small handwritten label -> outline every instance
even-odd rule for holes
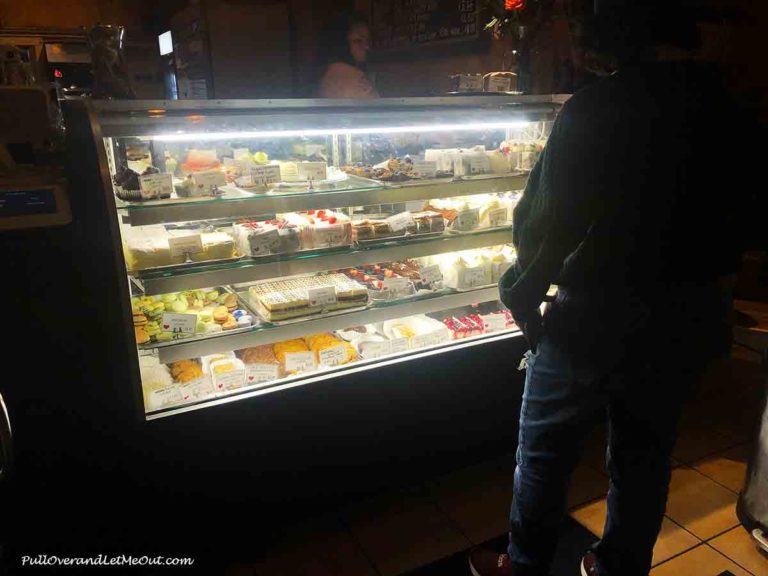
[[[279,375],[279,366],[274,364],[265,364],[260,363],[256,364],[246,364],[246,385],[252,385],[278,379]]]
[[[337,302],[337,296],[335,287],[331,286],[312,288],[308,289],[308,298],[310,307],[319,306],[325,306],[333,304]]]
[[[297,165],[298,179],[311,181],[318,180],[325,180],[327,177],[327,165],[323,162],[299,162]]]
[[[384,341],[380,342],[365,342],[360,345],[362,355],[364,359],[374,359],[386,356],[392,353],[392,343],[389,341]],[[407,340],[406,342],[406,350],[407,348]]]
[[[407,295],[410,289],[411,284],[408,278],[392,277],[390,278],[385,278],[383,282],[385,289],[389,290],[393,295],[398,296]]]
[[[439,265],[432,265],[423,268],[419,270],[419,274],[423,280],[429,283],[435,283],[443,281],[443,275],[440,269]]]
[[[415,222],[412,213],[408,212],[403,212],[389,217],[386,220],[390,228],[394,233],[414,226]]]
[[[228,372],[217,374],[212,366],[212,376],[215,390],[218,391],[231,390],[243,387],[245,382],[245,370],[241,369],[235,369]]]
[[[486,333],[504,330],[506,329],[506,317],[502,314],[495,313],[497,314],[481,315],[480,317],[483,323],[483,328]]]
[[[278,229],[271,229],[259,234],[252,234],[248,236],[248,242],[251,256],[262,256],[270,254],[274,252],[278,252],[280,247],[280,239]]]
[[[311,370],[315,369],[315,356],[313,352],[310,351],[306,352],[287,352],[285,355],[285,367],[288,372],[299,372]]]
[[[500,227],[506,225],[508,220],[508,212],[507,208],[497,208],[489,212],[489,223],[490,227]]]
[[[473,268],[468,268],[463,272],[464,286],[467,288],[474,288],[486,284],[485,277],[485,272],[483,267],[477,267]]]
[[[409,338],[405,337],[390,339],[391,351],[392,354],[403,352],[409,350]]]
[[[205,375],[194,379],[180,385],[181,393],[184,401],[205,398],[214,393],[213,385],[210,376]]]
[[[162,331],[167,332],[190,334],[194,334],[197,321],[197,314],[164,313],[162,317]]]
[[[177,237],[172,237],[168,239],[169,246],[171,257],[183,256],[186,254],[193,254],[203,252],[203,247],[201,235],[197,234],[198,235],[192,235]]]
[[[467,168],[466,173],[471,175],[484,174],[490,172],[490,158],[486,155],[481,153],[479,154],[473,155],[465,159],[467,163]]]
[[[226,179],[224,173],[218,170],[211,170],[208,171],[193,173],[192,178],[195,190],[198,195],[211,195],[218,187],[226,184]]]
[[[342,344],[324,349],[319,351],[319,358],[320,364],[326,366],[334,366],[344,364],[347,360],[347,350]]]
[[[509,92],[511,85],[511,77],[495,76],[490,76],[487,80],[486,92]]]
[[[421,178],[433,178],[436,176],[437,168],[437,162],[427,161],[415,161],[412,165],[411,174],[416,177]]]
[[[163,197],[168,198],[173,190],[172,175],[167,173],[161,173],[157,174],[151,174],[139,176],[140,189],[142,198],[147,199],[161,198]]]
[[[279,165],[268,165],[260,166],[256,165],[250,168],[250,174],[252,185],[257,186],[266,186],[281,182],[281,177]]]
[[[148,396],[147,401],[148,404],[147,409],[157,409],[180,402],[183,400],[182,394],[179,386],[174,384],[163,388],[152,390]]]
[[[343,224],[336,224],[325,227],[315,227],[312,231],[315,248],[323,248],[337,246],[344,244],[346,239],[345,228]]]
[[[453,228],[459,231],[468,231],[476,229],[478,227],[479,219],[479,208],[474,208],[472,209],[464,210],[459,213],[454,221]]]
[[[436,330],[436,331],[425,334],[418,335],[411,338],[411,346],[414,348],[420,348],[439,345],[451,340],[451,333],[447,330]]]

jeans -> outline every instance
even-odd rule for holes
[[[560,523],[566,511],[569,478],[579,459],[585,439],[607,411],[609,427],[607,462],[610,479],[608,498],[608,514],[602,539],[595,547],[600,575],[647,576],[651,567],[652,551],[664,515],[671,472],[670,457],[676,438],[676,429],[683,403],[698,379],[706,363],[706,358],[675,357],[673,347],[662,346],[646,353],[637,352],[608,368],[591,368],[578,364],[546,337],[529,357],[521,412],[513,497],[511,509],[509,554],[517,574],[540,576],[548,574],[555,550]]]

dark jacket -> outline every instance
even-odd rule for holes
[[[747,175],[752,166],[744,160],[751,145],[738,137],[745,124],[731,104],[716,74],[706,67],[685,63],[639,65],[600,81],[578,92],[566,103],[557,118],[543,154],[531,174],[526,190],[514,213],[513,241],[518,253],[518,263],[500,281],[501,298],[518,321],[527,321],[537,310],[551,282],[560,285],[560,296],[546,322],[546,334],[575,350],[593,347],[609,338],[621,340],[646,330],[660,317],[694,325],[722,325],[724,311],[718,279],[737,270],[744,246],[745,212],[751,194]],[[680,301],[698,302],[693,309],[680,309]]]

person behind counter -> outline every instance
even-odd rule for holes
[[[368,99],[380,97],[367,70],[367,58],[370,47],[370,31],[367,21],[362,15],[354,13],[343,13],[331,20],[323,36],[321,48],[324,52],[322,77],[319,84],[318,96],[324,98],[345,98]]]
[[[665,509],[671,473],[670,459],[682,406],[710,361],[729,352],[729,276],[736,272],[751,229],[757,229],[753,176],[759,163],[751,146],[726,149],[712,142],[759,142],[756,124],[739,111],[716,68],[694,59],[700,36],[691,13],[669,0],[628,3],[601,1],[594,24],[593,63],[601,63],[606,76],[575,94],[561,109],[543,153],[514,212],[513,240],[519,260],[500,280],[500,295],[530,343],[521,412],[507,554],[477,548],[469,557],[473,576],[547,576],[555,552],[559,526],[566,509],[568,482],[587,437],[606,414],[608,419],[607,466],[610,475],[606,521],[601,541],[582,558],[581,576],[648,576]],[[557,298],[543,317],[538,310],[552,282],[559,285]]]

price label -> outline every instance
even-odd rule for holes
[[[255,165],[250,168],[250,175],[253,186],[268,186],[272,184],[279,183],[281,179],[280,169],[279,165],[269,165],[261,166]]]
[[[421,178],[435,178],[437,171],[437,162],[429,161],[415,161],[412,165],[411,175]]]
[[[513,264],[512,260],[499,263],[493,263],[493,271],[492,273],[494,278],[499,279]]]
[[[423,280],[429,283],[435,283],[443,281],[443,275],[440,269],[439,265],[432,265],[420,269],[419,272],[420,275]]]
[[[483,328],[486,333],[504,330],[506,329],[506,317],[502,314],[495,313],[497,314],[481,315],[480,317],[483,323]]]
[[[471,156],[466,159],[468,163],[468,174],[474,175],[490,173],[490,160],[488,156],[484,154],[477,154]]]
[[[168,239],[171,258],[172,257],[184,256],[186,254],[192,254],[204,252],[201,234],[176,237],[172,237]]]
[[[454,222],[453,228],[459,231],[468,231],[476,229],[479,223],[479,208],[470,209],[459,212]]]
[[[507,208],[497,208],[489,212],[489,223],[490,227],[500,227],[506,225],[508,218],[508,212]]]
[[[442,331],[437,331],[430,333],[418,335],[411,338],[411,344],[412,348],[421,348],[440,344],[444,342]]]
[[[488,79],[486,92],[506,92],[510,91],[511,85],[511,78],[507,77],[499,76],[490,76]]]
[[[389,290],[392,293],[398,295],[403,295],[408,293],[410,288],[410,281],[406,278],[396,278],[385,278],[383,282],[385,288]]]
[[[410,212],[404,212],[388,217],[386,220],[389,226],[394,233],[403,230],[409,227],[413,227],[415,223],[413,216]]]
[[[347,350],[342,344],[324,349],[319,352],[319,360],[321,365],[328,366],[334,366],[346,363],[347,359]]]
[[[245,383],[245,370],[241,369],[236,369],[231,371],[218,374],[216,374],[214,370],[212,374],[215,391],[233,390],[243,387]]]
[[[166,197],[170,197],[173,190],[172,175],[167,173],[160,173],[158,174],[151,174],[139,176],[140,189],[142,198],[147,199]]]
[[[147,408],[151,410],[160,408],[181,402],[183,399],[179,386],[174,384],[174,385],[158,389],[152,390],[148,396],[147,401]]]
[[[308,298],[310,307],[321,306],[325,306],[337,303],[337,296],[335,287],[331,286],[326,286],[324,287],[312,288],[308,289]]]
[[[473,91],[482,91],[482,82],[483,84],[482,76],[478,75],[463,74],[459,75],[458,82],[458,91],[468,92]]]
[[[245,368],[246,370],[246,385],[252,385],[278,379],[279,377],[279,366],[274,364],[259,364],[247,364]]]
[[[409,343],[409,339],[405,337],[390,339],[391,352],[392,354],[403,352],[408,350],[410,346]]]
[[[262,233],[249,235],[248,240],[251,256],[262,256],[270,254],[274,252],[278,252],[280,247],[280,239],[278,229],[271,229]]]
[[[192,178],[196,194],[197,195],[211,195],[218,187],[226,184],[226,179],[224,173],[218,170],[212,170],[203,172],[193,173]]]
[[[327,179],[327,165],[323,162],[299,162],[297,165],[297,169],[299,180],[305,180],[309,181],[318,180],[323,180]]]
[[[196,378],[180,385],[181,394],[184,401],[205,398],[214,393],[213,383],[212,382],[210,376],[201,376],[203,377]]]
[[[314,370],[315,366],[315,356],[313,352],[310,351],[306,352],[289,352],[285,354],[285,367],[288,372],[298,372]]]
[[[467,268],[463,273],[464,285],[467,288],[473,288],[484,285],[488,282],[485,281],[485,272],[483,267]]]
[[[344,226],[340,224],[335,224],[324,227],[315,227],[312,231],[314,242],[316,248],[324,248],[342,245],[349,242],[345,232]]]
[[[169,332],[187,334],[194,334],[197,321],[197,314],[164,313],[162,317],[162,331]]]
[[[386,356],[392,353],[392,343],[389,341],[375,342],[363,342],[360,347],[364,359],[374,359]],[[406,342],[406,350],[407,348],[407,340]]]

